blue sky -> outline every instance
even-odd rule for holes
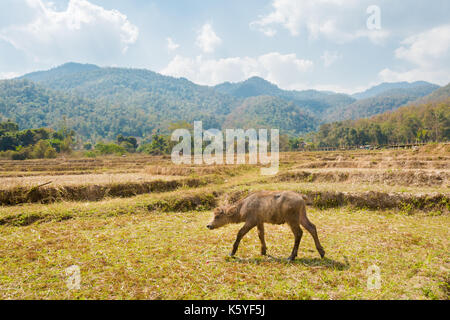
[[[178,77],[185,77],[199,84],[212,85],[227,81],[241,81],[252,76],[260,76],[286,89],[317,89],[353,93],[382,82],[426,80],[445,86],[450,79],[450,0],[361,0],[265,0],[225,1],[173,0],[155,1],[133,0],[0,0],[0,78],[10,78],[32,71],[47,69],[70,61],[109,66],[143,68]]]

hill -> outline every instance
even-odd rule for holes
[[[27,75],[20,77],[20,79],[26,79],[31,80],[35,82],[51,82],[52,80],[74,75],[74,74],[89,71],[101,69],[98,66],[90,64],[84,64],[74,63],[70,62],[58,67],[51,69],[47,71],[39,71],[27,74]]]
[[[151,133],[155,126],[154,118],[142,109],[127,110],[122,107],[98,101],[81,98],[76,95],[53,91],[33,82],[26,80],[5,80],[0,82],[0,120],[9,119],[19,124],[21,129],[38,128],[45,127],[57,130],[66,125],[86,140],[114,139],[118,134],[131,135],[139,137]]]
[[[242,128],[246,129],[251,128],[284,128],[282,133],[286,134],[297,135],[309,132],[316,129],[317,120],[307,112],[292,102],[286,101],[278,97],[266,96],[258,96],[245,99],[226,119],[223,126],[225,128]]]
[[[437,102],[445,100],[450,96],[450,84],[447,85],[438,89],[434,91],[430,94],[419,99],[413,102],[413,104],[418,105],[416,104],[421,104],[433,102]]]
[[[314,90],[296,91],[295,90],[289,91],[280,89],[275,85],[259,77],[253,77],[245,81],[236,83],[226,83],[215,86],[214,88],[219,91],[233,96],[239,98],[244,98],[260,96],[273,96],[292,102],[305,111],[308,110],[318,119],[322,118],[324,113],[352,103],[357,100],[347,95],[329,92],[323,92]]]
[[[281,95],[282,91],[275,85],[259,77],[252,77],[245,81],[236,83],[232,83],[228,82],[215,86],[214,89],[220,92],[234,96],[240,98],[245,98],[264,95],[277,96]]]
[[[396,89],[391,89],[375,96],[375,97],[359,100],[349,105],[337,109],[333,112],[329,113],[326,117],[327,122],[346,120],[354,120],[362,118],[366,118],[389,111],[393,111],[403,106],[420,98],[426,96],[435,91],[436,87],[437,86],[426,84],[419,86],[415,86],[410,88]]]
[[[115,110],[123,117],[115,130],[109,130],[109,125],[105,130],[108,134],[104,137],[110,137],[113,133],[139,132],[138,136],[147,135],[155,128],[165,132],[171,123],[182,120],[190,122],[197,120],[203,120],[205,128],[220,128],[225,117],[237,102],[234,97],[220,93],[209,87],[197,85],[185,79],[178,79],[161,75],[152,71],[132,69],[115,68],[81,67],[77,69],[74,64],[67,64],[58,68],[47,71],[25,75],[21,78],[36,81],[42,86],[58,93],[71,95],[103,105],[108,105]],[[133,123],[132,119],[140,119],[148,124],[144,130],[139,130]],[[124,125],[124,129],[119,128]]]
[[[253,77],[245,81],[236,83],[225,83],[212,87],[198,85],[186,79],[169,77],[145,69],[104,68],[87,64],[69,63],[53,69],[27,74],[18,80],[4,81],[0,87],[0,117],[16,121],[22,129],[46,127],[58,128],[65,116],[68,125],[84,139],[96,140],[103,139],[114,139],[119,134],[126,136],[147,137],[157,130],[166,134],[171,123],[184,120],[191,123],[195,120],[203,120],[205,129],[232,126],[278,127],[281,132],[295,135],[311,131],[323,124],[334,121],[367,117],[396,109],[433,92],[438,87],[425,82],[388,84],[379,85],[357,96],[376,95],[366,99],[357,100],[353,97],[343,94],[313,90],[297,91],[283,90],[271,83],[259,77]],[[434,95],[446,94],[445,89],[438,91]]]
[[[221,115],[230,113],[234,106],[245,98],[259,96],[272,96],[281,98],[287,101],[291,101],[303,109],[310,111],[319,119],[324,112],[347,105],[356,100],[344,94],[337,94],[312,90],[302,91],[286,91],[259,77],[253,77],[243,82],[237,83],[226,83],[213,87],[199,86],[184,78],[179,79],[161,75],[152,71],[139,69],[105,68],[93,67],[71,63],[48,71],[23,76],[23,78],[38,82],[43,85],[54,90],[69,92],[91,99],[97,99],[101,97],[114,104],[145,105],[156,101],[167,106],[169,110],[176,108],[178,113],[181,105],[192,112],[182,112],[183,120],[189,121],[192,117],[190,113],[198,113],[198,109],[205,110],[210,108],[210,114],[215,113]],[[215,124],[220,123],[221,119],[216,119]]]
[[[35,81],[48,88],[77,95],[81,97],[105,102],[116,105],[120,105],[127,109],[134,109],[139,108],[147,111],[157,117],[154,119],[164,123],[166,119],[175,120],[184,120],[189,121],[195,118],[195,115],[200,116],[201,121],[205,114],[212,118],[219,118],[229,112],[235,100],[234,98],[220,93],[206,86],[199,86],[185,79],[178,79],[161,75],[152,71],[140,69],[110,68],[95,68],[67,75],[66,68],[74,68],[72,63],[49,71],[46,77],[41,76],[25,75],[23,78]],[[213,121],[215,126],[218,121]]]
[[[53,69],[24,75],[22,79],[32,80],[56,94],[75,96],[87,101],[105,106],[112,106],[122,117],[120,123],[112,130],[108,125],[103,136],[108,138],[117,133],[126,134],[139,130],[139,136],[149,134],[147,128],[158,129],[164,133],[171,123],[182,120],[189,122],[203,119],[205,128],[221,128],[224,124],[233,125],[233,121],[238,120],[242,105],[247,106],[248,116],[252,118],[252,123],[256,123],[260,126],[274,127],[270,114],[263,114],[262,110],[267,110],[267,96],[271,96],[280,106],[280,112],[284,112],[286,105],[294,104],[296,111],[305,116],[308,124],[303,120],[296,129],[285,121],[279,123],[280,130],[284,133],[305,132],[318,126],[323,113],[348,104],[356,100],[346,95],[321,92],[313,90],[303,91],[285,91],[263,79],[255,77],[241,83],[226,83],[215,87],[199,86],[186,79],[169,77],[147,70],[116,68],[102,68],[95,66],[70,63]],[[147,119],[148,123],[143,131],[133,127],[134,121],[126,121],[136,119]],[[266,96],[266,98],[246,100],[250,97]]]
[[[388,112],[374,116],[369,119],[350,120],[326,124],[322,125],[315,135],[315,143],[319,146],[329,146],[334,147],[368,145],[380,145],[402,143],[409,143],[418,141],[423,142],[436,141],[434,142],[450,141],[450,97],[448,94],[445,100],[442,96],[440,101],[429,102],[424,104],[404,106],[393,112]]]
[[[391,91],[397,89],[413,89],[423,87],[431,87],[435,90],[439,88],[439,86],[423,81],[419,81],[411,83],[407,82],[386,83],[382,83],[376,86],[374,86],[363,92],[357,93],[351,96],[357,99],[365,99],[372,98],[381,94],[385,94],[386,92]]]

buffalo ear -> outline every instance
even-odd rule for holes
[[[225,214],[225,212],[223,208],[221,207],[220,207],[216,209],[214,213],[215,213],[216,217],[217,216],[224,214]]]
[[[228,207],[226,211],[226,215],[231,216],[233,216],[235,214],[236,210],[236,208],[232,206],[230,207]]]

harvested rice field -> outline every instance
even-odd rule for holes
[[[450,285],[450,144],[427,145],[415,150],[359,150],[353,151],[284,153],[280,155],[280,170],[276,176],[262,176],[257,166],[178,166],[171,163],[170,157],[131,156],[88,159],[64,159],[21,161],[0,161],[0,299],[445,299],[449,299]],[[227,257],[240,226],[235,224],[211,231],[206,228],[215,207],[236,202],[251,193],[260,190],[291,190],[305,195],[309,219],[315,224],[326,255],[322,260],[309,233],[305,232],[301,241],[298,259],[292,262],[286,260],[295,241],[288,226],[266,225],[267,256],[260,256],[260,245],[257,233],[254,229],[244,237],[235,258]],[[78,267],[81,283],[75,288],[68,286],[67,267]],[[374,265],[377,269],[378,286],[372,288],[368,283]]]

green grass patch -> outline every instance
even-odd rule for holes
[[[266,225],[266,237],[269,257],[259,256],[260,245],[256,230],[252,230],[242,241],[236,260],[227,257],[240,225],[232,225],[211,232],[205,227],[212,216],[212,212],[199,212],[167,213],[159,211],[104,217],[87,217],[59,222],[52,222],[22,227],[0,226],[0,299],[448,299],[449,260],[448,253],[450,234],[448,216],[404,216],[343,208],[326,210],[308,209],[309,218],[316,224],[321,241],[327,252],[326,259],[320,259],[315,249],[311,236],[305,232],[302,240],[298,259],[291,263],[286,261],[293,244],[293,236],[287,226]],[[65,268],[77,264],[81,271],[81,290],[69,290],[66,285]],[[380,267],[381,273],[381,289],[367,290],[367,268],[374,264]]]

